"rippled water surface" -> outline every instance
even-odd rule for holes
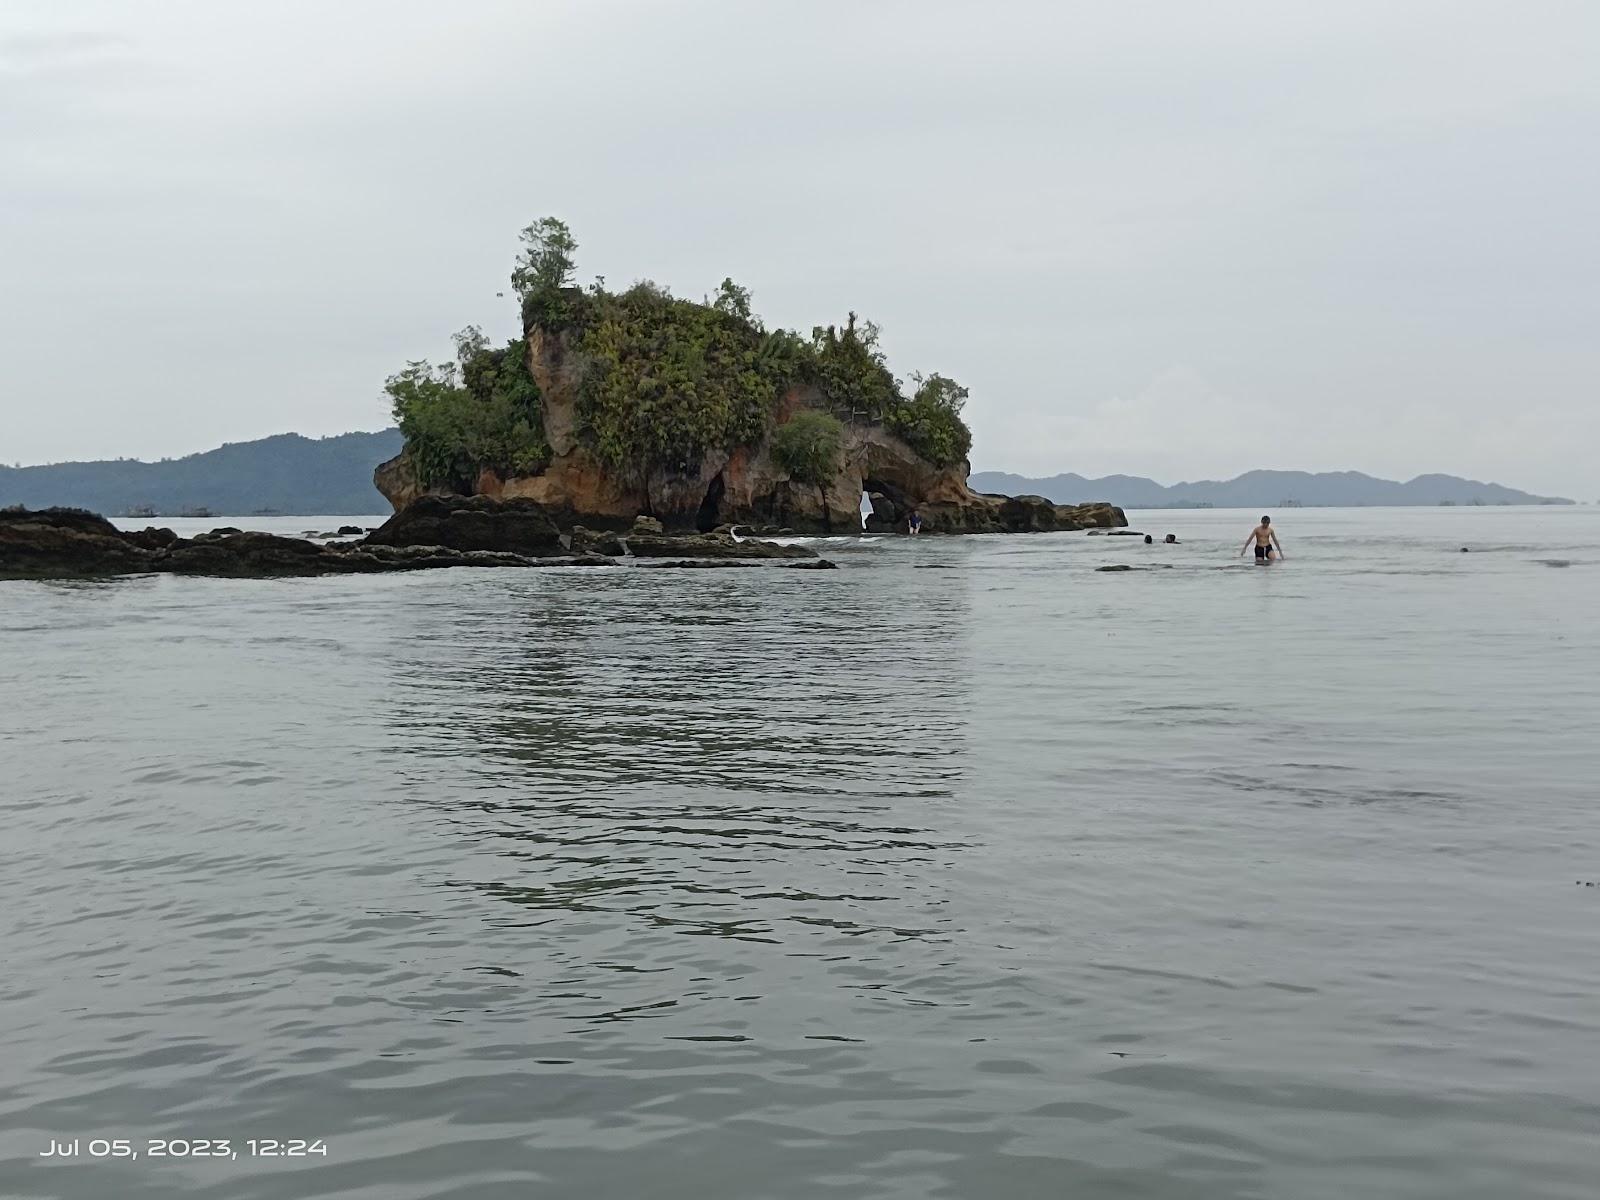
[[[1183,538],[1179,547],[1081,535],[868,540],[829,548],[841,571],[473,571],[271,582],[168,578],[0,586],[0,1033],[0,1196],[141,1198],[856,1197],[1593,1197],[1600,1175],[1600,890],[1600,748],[1600,509],[1283,511],[1288,561],[1263,569],[1233,557],[1256,513],[1134,513],[1135,526]],[[230,1139],[238,1158],[38,1159],[52,1139]],[[247,1139],[324,1139],[326,1155],[251,1157]]]

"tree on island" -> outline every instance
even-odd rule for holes
[[[557,291],[571,285],[575,270],[574,255],[578,245],[566,223],[554,217],[545,217],[525,227],[518,235],[523,245],[510,277],[513,288],[519,297],[524,299],[532,293]]]
[[[752,298],[750,290],[737,284],[730,277],[725,277],[719,286],[718,295],[711,305],[719,311],[749,324],[759,327],[760,321],[752,315]]]
[[[466,490],[485,465],[517,473],[534,473],[548,464],[550,452],[544,434],[539,392],[526,367],[526,346],[520,338],[495,351],[477,326],[469,326],[454,336],[458,361],[439,365],[415,360],[387,381],[385,388],[418,478],[428,486],[445,485]]]
[[[797,482],[816,486],[821,500],[825,524],[830,523],[826,488],[836,475],[843,446],[844,429],[840,421],[830,414],[808,409],[800,411],[774,431],[771,442],[773,460]]]

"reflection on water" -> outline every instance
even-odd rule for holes
[[[1227,513],[1160,514],[1182,547],[1070,537],[869,540],[837,549],[840,572],[486,572],[267,582],[164,578],[89,585],[0,585],[0,686],[13,701],[1,730],[0,975],[0,1195],[34,1197],[481,1198],[523,1194],[690,1197],[1587,1197],[1600,1095],[1583,1049],[1600,1032],[1594,898],[1595,814],[1600,526],[1587,513],[1314,513],[1283,517],[1291,561],[1267,570],[1231,562],[1246,528]],[[313,1160],[38,1163],[50,1137],[325,1137],[330,1154]],[[1122,561],[1173,570],[1101,575],[1092,567]]]
[[[454,776],[466,765],[482,786],[438,805],[492,860],[486,873],[449,882],[521,907],[614,920],[619,936],[689,933],[781,945],[788,956],[824,955],[843,938],[927,939],[947,936],[934,885],[908,909],[903,881],[946,863],[961,845],[922,821],[907,823],[896,801],[947,802],[960,787],[972,668],[968,651],[970,608],[966,588],[928,585],[895,594],[791,584],[663,586],[610,577],[593,585],[542,589],[517,604],[464,614],[451,640],[428,639],[431,614],[418,612],[413,657],[395,662],[394,719],[411,751]],[[636,980],[608,1021],[693,1005],[702,990],[683,985],[674,966],[629,971],[670,978]],[[573,937],[581,958],[594,927],[586,923]],[[559,959],[564,934],[548,947]]]
[[[511,606],[453,614],[450,638],[436,637],[437,608],[411,612],[413,658],[396,663],[396,721],[416,739],[416,751],[453,756],[466,752],[498,769],[515,762],[529,799],[670,789],[793,792],[948,795],[958,778],[970,689],[970,607],[965,587],[929,585],[888,597],[856,587],[795,586],[769,572],[752,586],[708,584],[696,592],[626,578],[574,586],[571,575]]]

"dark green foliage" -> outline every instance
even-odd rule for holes
[[[811,361],[810,348],[800,336],[792,331],[781,329],[762,334],[757,353],[760,369],[776,377],[787,379],[798,379],[809,369]]]
[[[969,391],[947,377],[935,373],[925,377],[912,375],[918,386],[912,398],[897,405],[885,418],[885,425],[923,457],[940,466],[947,466],[966,458],[971,449],[971,434],[960,415]]]
[[[959,413],[967,392],[939,375],[929,377],[908,400],[884,361],[876,326],[851,314],[843,329],[817,327],[810,342],[787,330],[767,331],[752,311],[750,291],[726,278],[707,304],[677,299],[664,287],[644,280],[619,293],[608,292],[601,278],[588,288],[572,287],[576,242],[564,222],[548,217],[527,226],[510,280],[522,303],[524,328],[560,332],[583,366],[577,405],[580,435],[608,468],[637,483],[654,470],[694,471],[707,451],[758,444],[770,429],[777,398],[797,383],[811,384],[838,418],[883,424],[941,466],[961,460],[971,445]],[[472,328],[458,338],[459,367],[412,363],[387,384],[399,423],[423,481],[467,488],[483,466],[523,474],[549,462],[537,389],[525,370],[523,341],[493,352]]]
[[[665,289],[644,280],[618,295],[597,291],[584,295],[577,345],[587,364],[578,402],[581,425],[598,456],[611,468],[641,476],[655,467],[693,471],[706,451],[757,442],[765,434],[775,399],[794,375],[794,362],[774,350],[754,321],[733,311],[674,298]]]
[[[810,409],[800,411],[774,431],[771,442],[771,450],[775,462],[797,482],[825,486],[837,473],[845,429],[838,419],[829,414]]]
[[[548,463],[550,452],[544,437],[538,388],[526,369],[526,345],[519,338],[500,350],[490,350],[480,331],[471,327],[456,336],[460,365],[413,362],[386,382],[397,424],[404,435],[418,478],[426,486],[445,484],[465,491],[485,466],[509,474],[534,474]]]
[[[938,373],[925,377],[912,375],[919,388],[908,401],[888,367],[879,345],[879,330],[870,320],[859,325],[852,312],[842,332],[831,326],[814,330],[807,369],[810,377],[825,394],[834,410],[851,420],[879,421],[924,457],[940,466],[949,466],[967,457],[972,437],[960,415],[969,391]]]
[[[879,421],[902,399],[897,382],[888,368],[878,342],[878,326],[867,320],[858,328],[856,314],[851,313],[842,332],[831,326],[814,328],[806,366],[808,375],[824,394],[835,411],[848,419]]]

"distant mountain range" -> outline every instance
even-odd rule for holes
[[[975,491],[1040,495],[1056,503],[1069,504],[1099,500],[1134,509],[1203,507],[1268,509],[1287,506],[1318,507],[1573,504],[1571,499],[1538,496],[1494,483],[1486,483],[1443,474],[1424,474],[1404,483],[1376,478],[1357,472],[1308,472],[1255,470],[1226,481],[1180,482],[1167,487],[1144,477],[1116,475],[1092,479],[1069,473],[1041,479],[1000,472],[977,472],[969,478]]]
[[[403,440],[397,428],[312,439],[291,432],[156,463],[128,460],[63,463],[25,467],[0,467],[0,506],[73,506],[113,515],[177,515],[202,508],[216,515],[247,515],[268,511],[291,515],[365,515],[387,512],[388,503],[372,484],[373,468],[401,451]],[[1537,496],[1511,488],[1441,474],[1423,475],[1403,484],[1354,472],[1312,473],[1252,470],[1234,480],[1185,482],[1165,486],[1143,477],[1120,475],[1091,479],[1069,473],[1041,479],[997,472],[973,473],[970,483],[978,491],[1041,495],[1059,504],[1105,500],[1125,508],[1198,507],[1276,508],[1291,504],[1315,506],[1570,504],[1570,499]]]
[[[63,463],[25,467],[0,467],[0,507],[20,504],[34,508],[56,505],[85,508],[109,515],[180,515],[187,510],[205,509],[216,515],[247,515],[267,511],[291,515],[365,515],[386,513],[390,505],[372,484],[372,473],[378,464],[398,453],[404,443],[398,429],[358,432],[315,440],[291,432],[156,463],[128,460]]]

